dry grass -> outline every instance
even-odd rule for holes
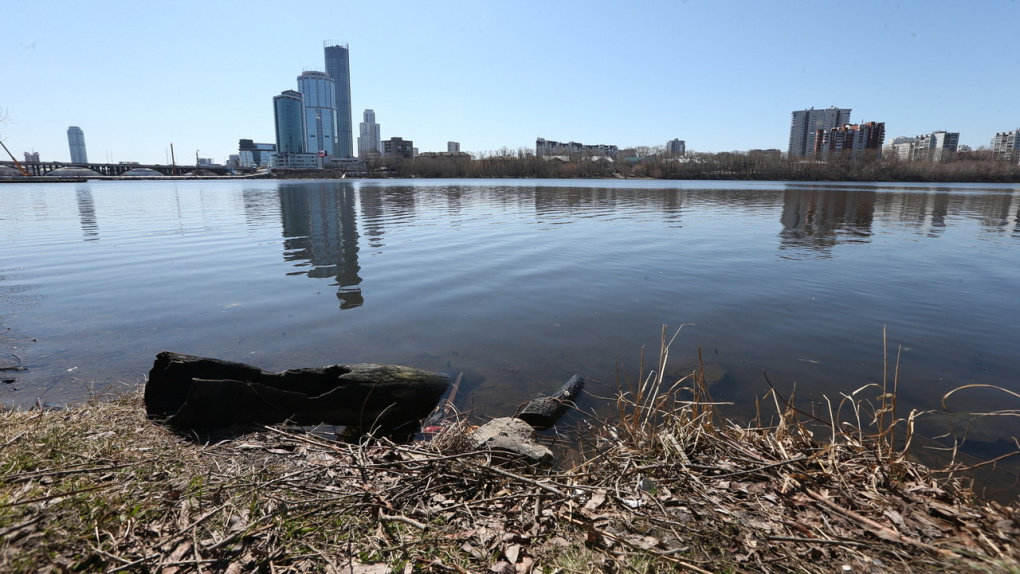
[[[546,469],[494,464],[489,454],[471,449],[467,420],[456,421],[428,443],[396,445],[376,440],[351,445],[296,430],[269,428],[209,445],[188,440],[146,420],[138,394],[64,411],[0,412],[0,570],[7,572],[354,572],[833,572],[1020,572],[1020,506],[976,501],[958,480],[940,478],[906,458],[904,446],[912,417],[896,419],[893,389],[882,389],[873,409],[859,391],[832,405],[829,419],[803,413],[776,392],[766,397],[771,421],[742,425],[724,421],[697,371],[674,382],[664,377],[670,342],[665,331],[656,366],[619,394],[610,425],[590,419],[578,429],[580,454],[570,467]]]

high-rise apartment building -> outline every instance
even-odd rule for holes
[[[868,150],[873,150],[880,157],[884,140],[885,126],[884,122],[869,122],[860,124],[847,124],[825,130],[820,129],[816,131],[813,155],[820,159],[826,159],[832,156],[839,156],[849,153],[850,157],[855,158],[861,156]]]
[[[83,164],[88,163],[85,143],[83,131],[79,126],[70,126],[67,130],[67,134],[71,159],[71,163],[78,164]]]
[[[25,162],[28,163],[40,163],[40,157],[39,152],[24,152]]]
[[[348,45],[340,45],[324,46],[326,73],[332,78],[335,83],[336,132],[334,138],[335,155],[342,158],[349,158],[354,157],[351,98],[351,89]]]
[[[448,141],[447,146],[447,153],[451,153],[458,154],[461,152],[460,143],[455,141]]]
[[[919,160],[938,161],[949,160],[956,153],[959,141],[959,133],[941,131],[937,131],[929,134],[919,135],[914,138],[910,151],[910,159],[915,161]]]
[[[334,156],[338,155],[336,147],[336,129],[335,82],[327,73],[316,71],[306,71],[298,77],[298,85],[303,104],[305,139],[305,150],[309,153],[319,153],[328,156]]]
[[[678,156],[683,156],[685,153],[685,140],[674,139],[667,142],[666,147],[666,151],[667,155],[675,157]]]
[[[844,109],[833,106],[827,109],[815,110],[814,108],[792,112],[792,118],[788,152],[791,157],[809,157],[815,148],[815,140],[818,130],[828,131],[850,123],[850,117],[851,109]]]
[[[550,140],[543,138],[536,138],[536,156],[563,155],[580,155],[588,157],[597,156],[602,156],[617,157],[619,150],[616,145],[598,144],[584,144],[577,142],[561,142]]]
[[[366,154],[382,154],[382,146],[380,126],[376,121],[374,110],[370,109],[366,109],[363,113],[363,121],[359,124],[358,153],[358,157],[365,157]]]
[[[1020,128],[1015,130],[1006,132],[998,132],[991,142],[991,147],[995,158],[1001,160],[1020,163]]]
[[[303,113],[303,98],[300,92],[287,90],[273,98],[276,141],[276,150],[282,153],[305,153],[306,137]]]

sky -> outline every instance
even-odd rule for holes
[[[90,161],[167,164],[172,143],[178,163],[193,163],[195,155],[221,162],[237,151],[239,138],[275,143],[272,97],[297,88],[296,77],[306,70],[324,70],[323,46],[336,43],[349,45],[354,138],[366,107],[374,110],[384,138],[412,139],[419,151],[446,151],[447,141],[460,141],[463,152],[486,153],[505,148],[534,148],[536,138],[626,147],[659,146],[674,138],[685,139],[688,151],[717,152],[788,147],[791,111],[812,108],[852,108],[851,121],[886,123],[886,140],[943,130],[960,133],[961,144],[986,147],[995,133],[1020,128],[1020,2],[1012,0],[858,0],[850,2],[815,0],[642,0],[390,1],[306,0],[295,2],[165,0],[158,3],[99,0],[92,2],[40,0],[5,23],[0,40],[0,111],[6,114],[0,137],[20,161],[25,151],[39,152],[42,161],[70,161],[66,131],[72,125],[83,128]]]

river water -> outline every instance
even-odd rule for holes
[[[687,324],[671,348],[670,375],[678,378],[696,366],[699,347],[716,400],[734,402],[733,412],[746,415],[771,384],[805,402],[882,381],[886,355],[890,382],[899,352],[899,409],[940,409],[943,394],[965,385],[995,385],[1020,393],[1020,186],[731,182],[500,180],[274,181],[193,181],[114,181],[0,185],[0,365],[24,365],[25,371],[0,370],[0,401],[9,405],[79,401],[94,393],[140,387],[157,352],[167,350],[241,361],[272,370],[339,363],[383,362],[465,374],[459,406],[487,415],[511,414],[520,402],[554,389],[575,372],[594,379],[593,392],[611,395],[620,365],[634,379],[643,347],[650,358],[658,353],[661,326]],[[1016,418],[966,418],[975,448],[993,454],[1020,432]],[[958,413],[1020,408],[1020,399],[998,389],[970,387],[951,396],[950,408]],[[934,434],[943,431],[944,419],[933,415],[926,427]]]

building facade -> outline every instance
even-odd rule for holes
[[[991,147],[995,158],[1000,160],[1007,161],[1014,163],[1020,163],[1020,128],[1015,130],[1006,132],[998,132],[991,142]]]
[[[363,120],[359,125],[358,152],[358,157],[365,157],[366,154],[382,154],[382,144],[380,126],[376,121],[374,110],[370,109],[366,109],[363,113]]]
[[[395,137],[383,142],[383,155],[387,157],[404,157],[410,159],[414,159],[414,151],[413,142],[409,140],[404,140],[399,137]]]
[[[667,155],[674,157],[681,156],[685,155],[685,140],[674,139],[667,142],[666,147],[666,151]]]
[[[309,153],[323,153],[328,156],[336,155],[336,128],[335,83],[327,73],[316,71],[307,71],[298,76],[298,84],[303,103],[305,139],[305,151]]]
[[[814,108],[792,112],[792,117],[788,153],[792,157],[809,157],[813,152],[816,144],[815,139],[819,130],[827,131],[849,124],[851,109],[838,108],[834,106],[827,109],[815,110]]]
[[[288,90],[273,98],[276,141],[277,152],[286,153],[305,153],[306,138],[303,111],[303,98],[300,92]]]
[[[79,126],[70,126],[67,131],[68,140],[71,162],[75,164],[83,164],[88,163],[86,148],[83,131]]]
[[[827,159],[834,156],[842,156],[848,154],[852,158],[860,157],[871,149],[880,158],[884,140],[885,126],[884,122],[868,122],[860,124],[847,124],[825,130],[821,129],[816,130],[815,141],[813,156],[818,159]]]
[[[619,151],[617,145],[595,144],[584,144],[572,141],[565,143],[541,138],[537,138],[536,143],[536,156],[571,155],[579,155],[587,157],[594,156],[608,156],[614,158],[618,156]]]
[[[447,141],[447,153],[456,154],[460,154],[461,150],[460,143],[455,141]]]
[[[349,61],[349,47],[345,44],[341,45],[324,46],[326,72],[335,84],[335,105],[336,129],[334,137],[334,144],[335,156],[345,158],[350,158],[354,157],[352,122],[350,70]]]
[[[39,163],[40,159],[39,152],[24,152],[25,162],[28,163]]]

